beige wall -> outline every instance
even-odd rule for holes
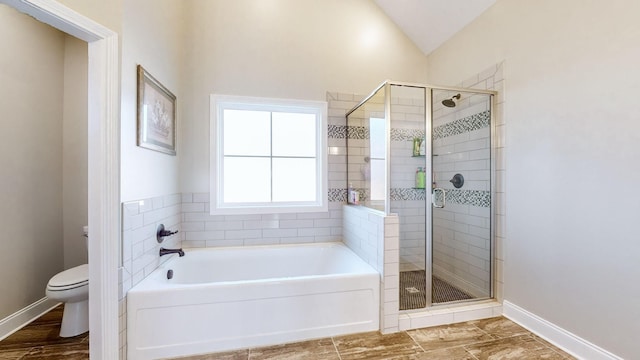
[[[640,206],[635,188],[640,181],[640,169],[637,165],[640,154],[640,109],[637,105],[640,74],[640,28],[637,24],[640,2],[629,0],[600,1],[596,0],[501,0],[475,21],[429,56],[429,81],[433,83],[454,84],[491,65],[505,60],[505,102],[504,115],[506,126],[506,224],[496,231],[506,233],[504,273],[505,299],[623,358],[634,358],[640,351],[635,334],[640,334],[640,287],[636,286],[640,267],[637,255],[640,251],[636,227]]]
[[[44,297],[45,287],[51,276],[63,269],[62,210],[62,142],[64,35],[23,15],[18,14],[12,9],[0,4],[0,48],[2,52],[0,63],[0,160],[2,183],[0,189],[1,208],[0,227],[2,231],[2,250],[0,254],[0,266],[2,295],[0,299],[0,319],[5,317]]]
[[[284,0],[263,1],[259,0],[187,0],[187,35],[183,44],[185,55],[185,98],[179,148],[180,154],[181,192],[209,192],[209,95],[215,93],[252,96],[320,100],[325,100],[327,91],[368,94],[385,79],[419,82],[426,80],[426,58],[371,0],[334,0],[312,1]]]
[[[59,2],[69,8],[97,22],[113,31],[121,34],[123,4],[125,0],[56,0]]]
[[[63,127],[63,162],[62,166],[63,176],[63,228],[64,250],[64,268],[67,269],[87,262],[87,252],[86,241],[83,236],[82,227],[88,224],[88,200],[87,196],[88,178],[87,160],[88,152],[87,144],[88,128],[87,110],[88,52],[87,43],[71,36],[65,35],[64,52],[64,90]]]
[[[136,143],[137,125],[137,98],[136,65],[141,65],[177,97],[178,145],[182,139],[181,134],[183,123],[187,121],[182,117],[185,100],[181,88],[181,56],[186,42],[183,36],[183,1],[165,0],[124,1],[122,32],[122,53],[121,70],[122,74],[121,131],[121,201],[127,201],[178,193],[178,162],[184,157],[180,151],[174,156],[138,147]]]

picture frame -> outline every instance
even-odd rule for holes
[[[144,148],[157,151],[171,155],[176,155],[176,96],[164,86],[140,65],[137,65],[137,145]]]

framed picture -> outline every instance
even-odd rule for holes
[[[137,92],[138,102],[137,127],[137,145],[141,147],[165,153],[172,155],[176,155],[176,97],[171,92],[152,76],[139,64],[137,67],[137,82],[138,88]]]

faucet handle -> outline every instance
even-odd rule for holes
[[[170,236],[175,234],[178,233],[178,230],[174,231],[166,230],[163,224],[160,224],[157,229],[156,236],[157,242],[161,244],[164,239],[164,237]]]

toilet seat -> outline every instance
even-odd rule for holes
[[[52,291],[65,291],[74,289],[89,285],[88,284],[88,264],[82,264],[84,265],[77,266],[64,271],[52,277],[47,285],[47,290]]]

